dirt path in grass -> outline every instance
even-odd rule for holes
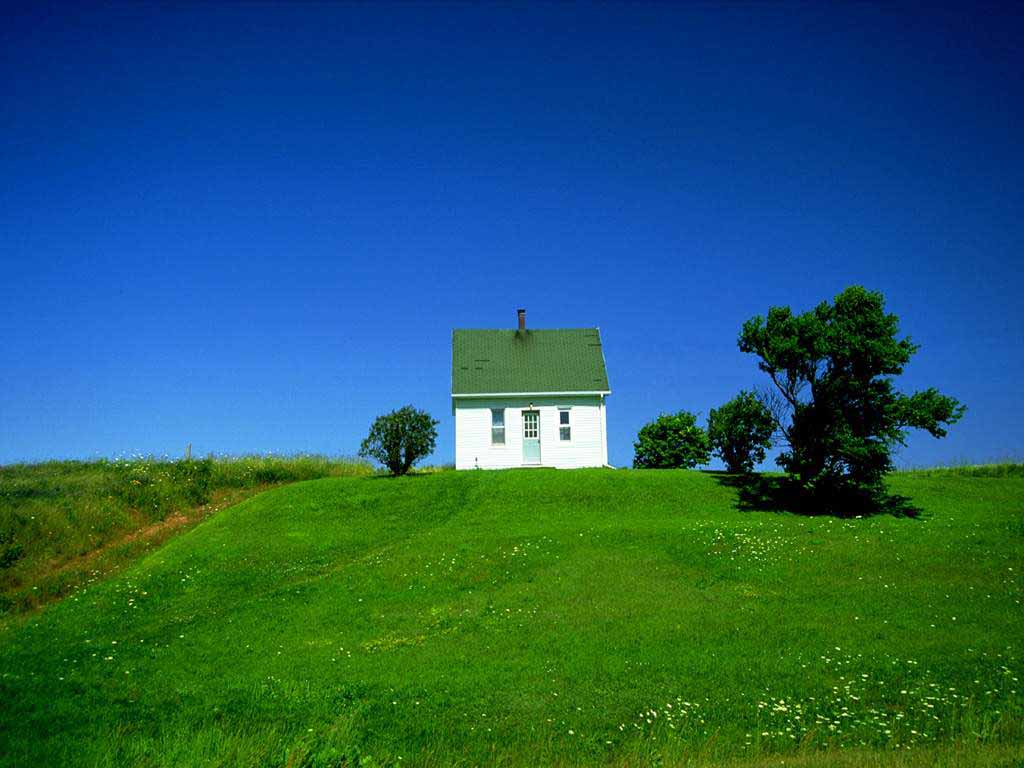
[[[176,512],[164,519],[135,530],[127,532],[95,549],[62,564],[53,563],[53,572],[58,573],[68,570],[81,570],[113,550],[133,543],[140,542],[151,545],[165,541],[184,527],[192,527],[212,515],[266,490],[274,486],[261,486],[256,488],[242,489],[234,489],[214,492],[210,502],[190,510]]]
[[[95,582],[116,573],[175,536],[188,530],[221,511],[281,484],[269,484],[245,489],[224,489],[213,492],[210,503],[173,513],[164,519],[126,532],[96,548],[68,560],[50,560],[42,572],[34,575],[30,584],[7,596],[15,605],[0,621],[1,626],[15,616],[23,616],[51,603],[64,599]]]

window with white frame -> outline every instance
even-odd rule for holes
[[[571,441],[571,432],[570,409],[559,409],[559,436],[561,441]]]
[[[491,437],[492,445],[505,445],[505,428],[504,409],[491,409]]]

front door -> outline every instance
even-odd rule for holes
[[[539,429],[539,412],[535,411],[523,411],[523,460],[524,464],[540,464],[541,460]]]

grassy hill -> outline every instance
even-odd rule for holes
[[[311,455],[283,456],[266,455],[178,460],[145,458],[87,461],[66,461],[0,466],[0,615],[24,612],[65,596],[136,561],[144,553],[223,508],[276,485],[323,477],[371,474],[373,468],[365,462]]]
[[[529,471],[319,479],[265,492],[206,520],[127,569],[39,612],[14,619],[0,633],[0,765],[668,765],[719,762],[731,765],[1016,764],[1024,757],[1024,697],[1019,682],[1024,631],[1024,478],[939,473],[895,475],[891,487],[923,510],[919,516],[843,520],[738,509],[736,489],[707,472]]]

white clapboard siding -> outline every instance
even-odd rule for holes
[[[597,395],[587,396],[536,397],[516,396],[496,398],[453,398],[453,412],[455,425],[456,469],[498,469],[524,466],[522,412],[527,409],[539,411],[541,466],[562,468],[599,467],[607,464],[607,446],[604,397]],[[503,408],[505,413],[505,445],[491,445],[491,412],[492,408]],[[571,441],[560,441],[559,408],[570,408]]]

